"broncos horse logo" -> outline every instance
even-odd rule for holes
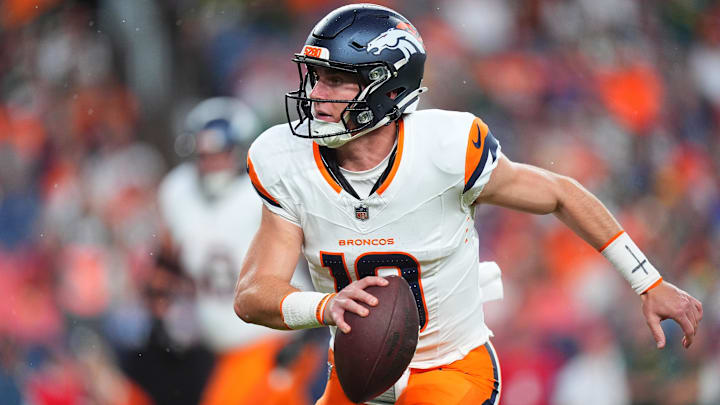
[[[418,52],[425,54],[424,47],[420,41],[408,31],[401,29],[391,28],[372,40],[367,45],[367,52],[378,55],[386,49],[398,49],[402,51],[406,59]]]

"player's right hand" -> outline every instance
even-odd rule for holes
[[[346,311],[352,312],[362,317],[369,315],[369,310],[357,302],[362,302],[370,306],[376,306],[378,301],[376,297],[363,290],[370,286],[385,286],[389,283],[384,277],[369,276],[353,282],[344,288],[326,304],[328,309],[325,312],[323,322],[327,325],[336,325],[343,333],[350,333],[351,327],[344,321],[344,315]]]

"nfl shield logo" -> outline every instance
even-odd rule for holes
[[[356,219],[363,221],[368,220],[369,218],[368,206],[364,204],[355,207],[355,215]]]

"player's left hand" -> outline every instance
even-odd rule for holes
[[[663,281],[660,285],[641,295],[643,313],[659,349],[665,348],[666,339],[660,324],[661,320],[672,319],[680,325],[684,333],[682,343],[685,348],[689,348],[693,341],[703,314],[702,304],[692,296],[668,282]]]

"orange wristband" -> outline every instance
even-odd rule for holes
[[[321,300],[316,309],[316,316],[317,320],[321,325],[325,325],[324,320],[324,312],[328,302],[335,296],[338,294],[336,293],[330,293],[332,294],[328,294]]]

